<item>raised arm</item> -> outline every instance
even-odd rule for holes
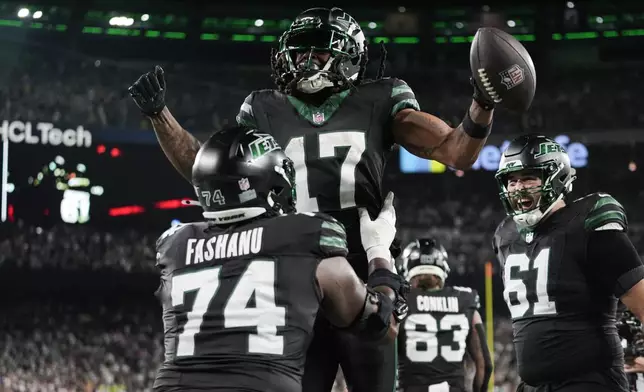
[[[166,106],[158,114],[149,116],[159,143],[164,153],[178,172],[187,180],[191,183],[192,171],[192,167],[201,145],[199,141],[179,124]]]
[[[192,167],[197,153],[200,147],[199,141],[181,126],[170,112],[165,103],[166,84],[163,69],[157,65],[154,71],[143,74],[128,90],[133,99],[144,115],[150,119],[157,137],[164,153],[178,172],[191,183]]]
[[[422,158],[436,160],[446,165],[459,169],[468,169],[473,165],[486,142],[492,123],[492,110],[486,111],[477,103],[473,102],[460,125],[453,128],[439,118],[427,113],[410,109],[404,109],[398,113],[394,119],[393,133],[395,141],[413,154]]]
[[[460,169],[468,169],[476,160],[491,130],[494,104],[486,99],[474,84],[474,93],[473,100],[461,123],[455,129],[436,116],[419,110],[419,105],[402,104],[409,101],[416,102],[415,96],[409,87],[403,81],[397,80],[392,92],[393,120],[392,129],[394,141],[413,154],[422,158],[436,160],[446,165]]]

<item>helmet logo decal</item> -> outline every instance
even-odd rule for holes
[[[546,155],[551,153],[560,152],[564,152],[565,154],[565,151],[559,144],[551,142],[543,142],[545,143],[540,143],[538,147],[538,151],[534,151],[534,158],[538,158]]]
[[[510,160],[512,161],[503,162],[501,168],[500,166],[499,170],[509,168],[519,168],[523,166],[522,162],[519,160]]]
[[[245,191],[249,189],[250,189],[250,184],[248,178],[243,178],[238,181],[238,184],[241,191]]]
[[[253,159],[257,159],[271,152],[272,151],[281,149],[272,136],[267,134],[259,134],[255,134],[258,138],[250,143],[249,144],[249,148]]]
[[[256,190],[250,188],[251,186],[248,178],[241,178],[238,182],[239,187],[242,192],[239,195],[239,199],[241,203],[244,203],[257,198]]]

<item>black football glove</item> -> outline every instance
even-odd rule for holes
[[[371,273],[368,278],[367,286],[370,288],[374,288],[380,286],[384,286],[388,287],[394,291],[396,298],[393,302],[394,311],[393,312],[394,317],[399,324],[408,314],[407,296],[410,290],[410,285],[404,278],[395,273],[383,268],[380,268]]]
[[[470,84],[473,86],[474,92],[472,97],[474,101],[476,101],[484,110],[489,111],[495,108],[495,102],[489,98],[485,93],[481,91],[473,77],[470,77]]]
[[[144,115],[151,116],[156,115],[162,111],[165,106],[165,98],[166,86],[163,69],[157,65],[153,72],[148,72],[142,75],[128,90],[134,101]]]

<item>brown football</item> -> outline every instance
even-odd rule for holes
[[[470,65],[472,74],[480,90],[496,103],[511,110],[521,112],[528,110],[533,100],[536,89],[536,74],[532,58],[524,46],[510,34],[495,28],[480,28],[477,32],[472,43],[470,51]]]

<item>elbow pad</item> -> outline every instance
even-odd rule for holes
[[[390,318],[394,310],[394,305],[390,298],[386,295],[367,287],[367,294],[365,298],[365,304],[361,313],[356,318],[352,324],[347,327],[341,329],[360,335],[363,339],[373,341],[378,341],[385,337],[390,326]],[[377,312],[371,312],[367,304],[377,304],[378,308]]]

